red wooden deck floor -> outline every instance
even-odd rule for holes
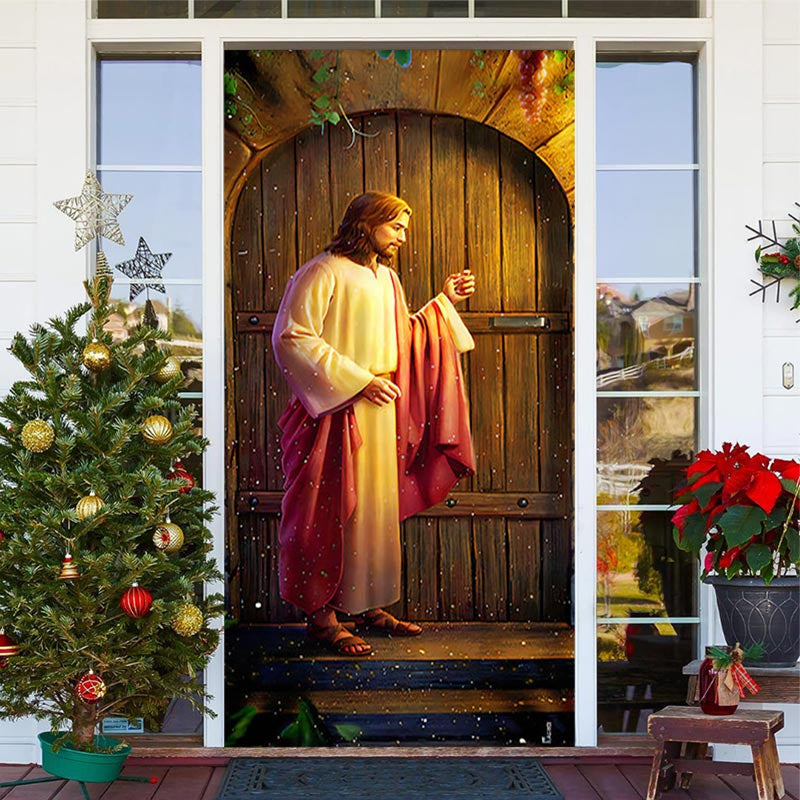
[[[154,785],[129,782],[89,785],[91,800],[215,800],[225,773],[225,767],[205,764],[199,760],[197,764],[170,766],[166,760],[131,759],[123,774],[154,776],[160,780]],[[596,758],[583,759],[541,759],[566,800],[641,800],[645,797],[649,768],[648,759],[628,758],[605,762]],[[756,790],[752,779],[741,776],[721,776],[695,775],[690,791],[674,790],[662,796],[666,800],[756,800]],[[0,800],[83,800],[78,784],[59,782],[0,789]],[[38,767],[0,765],[0,782],[25,778],[45,777],[45,773]],[[782,765],[787,800],[800,800],[800,767],[796,765]],[[332,786],[332,798],[338,796]]]

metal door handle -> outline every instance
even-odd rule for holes
[[[491,328],[507,329],[512,328],[547,328],[551,325],[549,318],[541,315],[531,315],[529,316],[499,316],[491,317],[489,323]]]

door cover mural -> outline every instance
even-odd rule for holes
[[[226,639],[228,742],[239,746],[444,741],[565,744],[572,742],[573,657],[571,619],[572,533],[572,335],[573,57],[571,52],[455,50],[383,51],[230,51],[226,57],[227,365],[228,451],[227,522],[228,630]],[[407,434],[405,413],[419,426],[418,464],[436,473],[413,514],[396,529],[410,490],[393,441]],[[357,225],[333,240],[353,200]],[[403,367],[414,347],[420,347],[419,369]],[[450,445],[445,457],[436,443],[442,430]],[[360,237],[364,247],[334,244]],[[297,530],[314,533],[298,546]]]

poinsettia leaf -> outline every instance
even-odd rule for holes
[[[788,528],[786,532],[786,542],[788,546],[791,561],[796,564],[800,561],[800,534],[795,528]]]
[[[746,553],[746,557],[747,563],[752,572],[759,573],[766,565],[772,561],[772,551],[767,545],[756,543],[747,548]]]
[[[720,482],[708,482],[699,487],[693,492],[701,508],[704,509],[708,506],[713,495],[722,488],[723,484]]]
[[[360,727],[354,724],[337,724],[333,726],[342,739],[349,742],[353,742],[358,739],[362,732]]]
[[[782,478],[781,483],[784,489],[793,495],[797,491],[798,485],[796,481],[786,478]]]
[[[735,561],[732,565],[725,570],[726,578],[731,579],[735,577],[742,572],[742,565],[740,561]]]
[[[766,566],[764,566],[760,573],[760,576],[764,581],[766,585],[770,584],[774,576],[774,564],[771,560]]]
[[[772,472],[765,470],[761,470],[756,473],[746,493],[747,497],[763,509],[767,513],[771,512],[782,490],[782,488],[779,478]]]
[[[761,533],[761,525],[767,519],[767,514],[760,508],[753,506],[733,506],[723,513],[717,522],[718,527],[722,530],[728,546],[744,545],[751,537]]]
[[[704,518],[699,514],[693,514],[686,518],[681,538],[678,544],[679,548],[685,551],[699,553],[700,548],[706,539],[706,531]]]
[[[764,530],[769,531],[778,528],[782,528],[788,512],[786,508],[782,503],[773,508],[764,523]]]

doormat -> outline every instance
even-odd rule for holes
[[[231,758],[218,800],[307,800],[311,798],[346,798],[350,800],[486,800],[564,800],[537,758],[519,758],[397,757],[315,757],[289,758]]]

